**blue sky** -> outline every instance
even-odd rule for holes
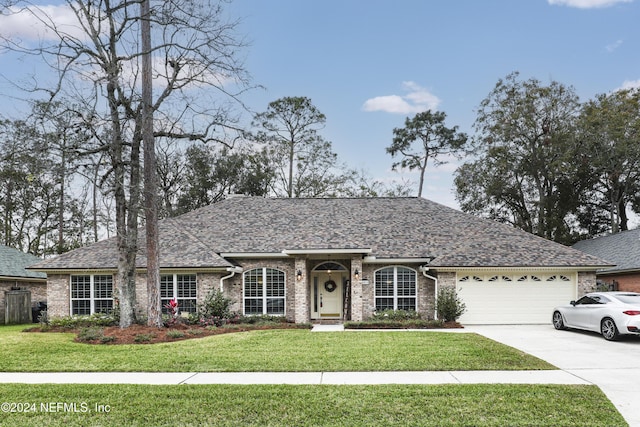
[[[393,127],[403,127],[405,118],[428,108],[445,111],[449,125],[471,134],[476,108],[500,79],[513,71],[519,71],[524,79],[535,77],[545,83],[555,80],[574,87],[582,100],[640,82],[640,4],[636,2],[517,0],[334,0],[312,1],[288,0],[238,0],[228,10],[244,19],[242,27],[252,43],[245,63],[256,81],[267,88],[250,95],[250,105],[261,112],[269,102],[284,96],[307,96],[328,118],[323,135],[332,142],[340,157],[352,167],[366,169],[374,177],[389,179],[398,176],[389,170],[393,160],[384,150],[391,143]],[[457,162],[452,162],[428,173],[424,197],[455,207],[452,178]],[[402,174],[415,181],[417,174]]]
[[[640,86],[640,2],[631,0],[291,0],[236,0],[226,7],[229,15],[243,20],[239,28],[251,43],[244,53],[246,67],[256,83],[266,87],[247,94],[244,99],[254,111],[265,111],[269,102],[285,96],[307,96],[327,117],[327,126],[322,132],[348,167],[366,170],[371,177],[383,180],[404,178],[416,180],[417,174],[391,172],[392,159],[384,150],[392,141],[393,127],[403,127],[404,119],[427,109],[445,111],[448,124],[472,135],[476,108],[502,77],[519,70],[523,79],[536,78],[545,83],[554,80],[574,87],[582,101],[623,87]],[[456,208],[452,180],[457,161],[437,168],[430,167],[423,196]],[[0,74],[7,76],[18,67],[0,53]],[[12,100],[6,97],[7,84],[0,83],[0,114]]]

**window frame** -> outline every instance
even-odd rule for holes
[[[79,316],[92,315],[97,313],[110,314],[114,308],[114,278],[113,274],[71,274],[69,277],[69,296],[70,302],[69,311],[71,316]],[[88,302],[89,313],[79,311],[87,311],[85,306],[82,310],[78,307],[74,307],[74,302],[79,302],[81,301]],[[88,290],[88,296],[78,297],[73,295],[79,293],[85,294]],[[89,289],[73,289],[76,285],[81,285]],[[82,284],[73,279],[85,278]],[[110,287],[105,289],[97,287],[105,284]],[[101,297],[106,290],[108,297]],[[106,303],[108,307],[105,309],[101,305]],[[96,303],[101,304],[99,309]],[[88,282],[85,281],[88,277]]]
[[[270,267],[256,267],[244,272],[242,276],[243,281],[242,298],[242,303],[243,315],[248,316],[258,316],[262,315],[279,316],[286,316],[286,309],[287,281],[286,272],[278,268]],[[269,302],[282,300],[274,305],[278,307],[282,307],[282,311],[273,312],[269,312]],[[260,312],[255,312],[255,310],[247,310],[249,301],[260,303],[248,308],[260,308]],[[246,280],[252,276],[256,278],[256,286]],[[253,295],[247,296],[248,289]],[[282,295],[273,295],[273,291]],[[277,281],[273,281],[274,277],[276,277]],[[261,272],[257,276],[256,272]]]
[[[418,311],[418,275],[416,269],[401,265],[394,265],[392,266],[386,266],[374,271],[374,307],[375,311],[391,310],[409,310]],[[389,270],[393,269],[393,290],[392,294],[384,295],[379,295],[379,284],[378,279],[383,270]],[[413,295],[407,294],[399,294],[399,269],[407,270],[404,274],[411,272],[413,276]],[[404,306],[399,308],[399,300],[413,299],[413,308],[404,308]],[[393,308],[389,307],[379,309],[379,300],[390,300],[393,299]],[[400,285],[407,286],[403,281]],[[388,292],[390,288],[385,289]]]
[[[196,273],[160,273],[160,290],[161,310],[163,314],[168,314],[168,310],[165,306],[172,300],[175,298],[178,302],[178,312],[193,313],[197,313],[198,293],[198,278]],[[178,281],[178,276],[189,277],[193,277],[194,292],[194,296],[180,296],[180,292],[179,285],[182,283]],[[171,277],[171,296],[163,296],[164,287],[163,279]],[[192,303],[186,306],[185,301],[189,301]]]

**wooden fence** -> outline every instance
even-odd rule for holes
[[[10,291],[5,291],[5,315],[4,319],[6,324],[19,324],[30,323],[32,322],[31,299],[31,292],[28,290],[12,290]]]

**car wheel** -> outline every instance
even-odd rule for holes
[[[562,315],[559,311],[555,311],[553,314],[552,320],[554,327],[558,330],[563,330],[567,328],[565,327]]]
[[[617,328],[612,318],[606,318],[601,321],[601,332],[603,337],[607,340],[611,341],[617,339],[619,335]]]

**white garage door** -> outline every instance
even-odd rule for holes
[[[576,284],[575,275],[570,273],[560,274],[473,274],[458,274],[456,285],[459,297],[466,305],[467,310],[459,320],[463,324],[539,324],[551,322],[552,310],[555,306],[567,304],[576,298]]]

